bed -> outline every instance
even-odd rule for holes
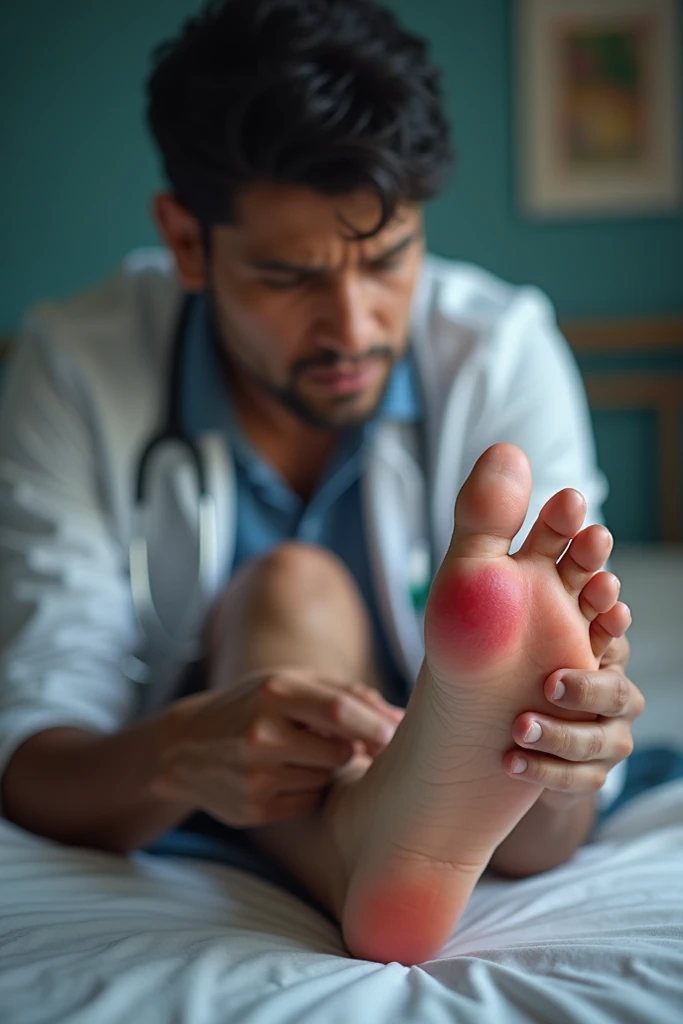
[[[437,958],[412,968],[353,960],[344,949],[338,930],[324,917],[283,890],[236,869],[200,862],[139,854],[129,859],[64,849],[5,825],[0,826],[0,1019],[9,1024],[117,1024],[121,1022],[211,1024],[309,1024],[334,1021],[367,1024],[462,1022],[609,1024],[680,1024],[683,1012],[683,780],[639,796],[605,823],[598,836],[565,866],[519,883],[484,878],[475,892],[458,929]]]
[[[172,1024],[276,1024],[325,1022],[503,1024],[681,1024],[683,1010],[683,778],[643,792],[607,818],[567,864],[534,878],[511,882],[485,874],[449,941],[434,959],[411,968],[350,958],[337,927],[313,908],[274,884],[233,867],[195,859],[139,853],[127,858],[61,847],[0,821],[0,1024]],[[683,545],[678,534],[680,508],[667,498],[659,519],[665,543],[619,545],[612,562],[634,614],[632,676],[644,691],[649,706],[635,728],[637,746],[662,745],[683,750]],[[611,371],[588,387],[594,409],[612,406],[618,391],[621,403],[667,403],[658,390],[616,389]]]

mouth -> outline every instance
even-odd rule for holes
[[[349,394],[361,391],[377,380],[381,371],[382,365],[379,360],[373,359],[365,364],[348,371],[341,371],[337,369],[328,369],[314,368],[307,371],[306,376],[318,388],[330,394]]]

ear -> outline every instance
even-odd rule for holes
[[[200,292],[205,290],[207,283],[207,268],[201,228],[198,220],[170,194],[162,193],[154,196],[152,203],[152,213],[161,237],[174,254],[178,274],[185,290],[191,292]]]

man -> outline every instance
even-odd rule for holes
[[[125,852],[148,845],[177,827],[241,832],[339,920],[353,954],[412,963],[438,950],[487,864],[506,874],[527,875],[562,863],[591,832],[600,784],[631,751],[630,725],[644,707],[641,693],[626,678],[628,613],[612,575],[599,571],[610,552],[610,535],[599,524],[602,493],[581,386],[546,298],[533,288],[514,288],[473,267],[425,256],[422,206],[444,182],[452,155],[437,80],[421,42],[403,31],[388,12],[362,0],[227,0],[209,5],[158,58],[149,86],[149,118],[172,187],[153,202],[156,221],[169,252],[134,254],[111,281],[67,303],[42,305],[29,317],[4,400],[0,427],[2,578],[0,724],[3,812],[18,825],[61,841]],[[206,511],[199,513],[197,470],[178,434],[197,442],[203,489],[215,500],[210,608],[197,601],[197,546],[207,555]],[[129,578],[128,549],[136,534],[136,491],[146,510],[147,549],[136,545]],[[188,671],[190,641],[199,641],[200,657]],[[170,438],[142,454],[164,425]]]

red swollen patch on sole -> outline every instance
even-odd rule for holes
[[[430,657],[436,656],[446,668],[456,671],[481,669],[504,655],[520,634],[525,606],[522,581],[508,568],[491,565],[476,568],[472,571],[446,574],[435,582],[430,595],[425,621],[425,636]]]

